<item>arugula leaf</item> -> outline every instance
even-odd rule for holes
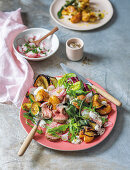
[[[62,11],[64,8],[65,7],[60,7],[62,8],[58,11],[57,15],[60,20],[62,17]]]
[[[76,121],[74,120],[76,119],[68,119],[70,120],[69,125],[69,131],[70,137],[70,141],[73,141],[76,137],[79,132],[80,129]]]
[[[102,123],[103,124],[106,122],[108,122],[108,118],[104,117],[101,117]]]
[[[48,126],[47,127],[47,133],[48,133],[54,136],[59,137],[61,137],[56,133],[61,133],[66,131],[68,127],[68,124],[63,124],[65,125],[61,125],[57,127],[51,128]]]
[[[73,4],[76,0],[69,0],[71,1],[67,0],[65,5],[64,6],[66,7]]]
[[[76,0],[69,0],[71,1],[66,1],[65,5],[61,7],[62,8],[58,11],[57,15],[60,20],[62,17],[62,11],[64,8],[65,7],[66,7],[73,4]]]
[[[33,49],[32,52],[38,54],[38,53],[37,49]]]
[[[43,132],[42,130],[37,129],[36,132],[40,134],[44,133]],[[35,126],[31,125],[27,120],[26,123],[27,124],[32,128]]]
[[[66,111],[69,116],[70,117],[74,117],[74,114],[75,116],[78,112],[75,106],[71,105],[69,105],[69,106],[66,110]]]
[[[50,119],[43,119],[47,124],[51,124],[52,123],[52,119],[48,120]]]
[[[24,113],[23,117],[24,116],[27,120],[28,119],[32,121],[32,123],[36,123],[35,122],[32,116],[30,116],[30,113]]]

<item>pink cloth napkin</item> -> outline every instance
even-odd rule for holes
[[[18,9],[18,10],[10,12],[0,12],[0,102],[10,102],[14,103],[17,107],[20,107],[22,101],[24,96],[26,93],[29,87],[31,87],[33,83],[33,78],[34,74],[32,69],[27,60],[19,56],[20,55],[14,56],[13,53],[13,46],[12,48],[14,38],[22,31],[27,28],[23,25],[23,24],[21,16],[21,9]]]

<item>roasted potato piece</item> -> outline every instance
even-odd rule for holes
[[[95,134],[93,130],[94,129],[89,129],[85,128],[85,131],[84,142],[88,143],[94,140],[94,136]]]
[[[82,13],[82,21],[87,22],[94,22],[98,19],[97,18],[94,12],[88,12],[85,10],[83,10]]]
[[[76,14],[72,16],[71,21],[73,23],[77,23],[81,21],[82,16],[80,12],[76,13]]]
[[[94,139],[94,135],[93,134],[95,133],[92,132],[87,133],[90,134],[88,135],[86,134],[84,137],[84,142],[88,143],[93,141]]]
[[[86,98],[86,96],[82,95],[77,96],[77,99],[79,99],[79,100],[84,100],[84,98],[86,103],[89,103],[89,99],[88,98]],[[86,99],[85,98],[86,98]]]
[[[80,95],[76,97],[78,98],[76,99],[83,100],[84,100],[86,96],[82,95]]]
[[[101,108],[103,105],[99,99],[99,94],[95,94],[92,99],[93,107],[95,107],[97,109]]]
[[[57,105],[61,102],[60,101],[58,97],[56,96],[51,96],[49,99],[48,103],[52,105],[53,106],[53,110],[55,110]]]
[[[69,6],[62,10],[62,15],[73,15],[77,13],[77,11],[74,6],[70,5]]]
[[[72,106],[73,104],[78,110],[79,108],[78,103],[76,102],[72,102]]]
[[[79,134],[79,138],[84,140],[84,142],[88,143],[94,140],[95,132],[94,133],[93,129],[84,127],[84,130],[81,130]]]
[[[84,133],[82,129],[79,133],[79,138],[82,139],[84,138]]]
[[[89,22],[93,22],[97,21],[97,18],[94,12],[90,12],[90,15]]]
[[[39,90],[35,98],[36,101],[48,101],[49,97],[49,94],[45,91],[42,89],[40,90]]]
[[[79,0],[77,1],[82,2],[89,3],[89,0]]]
[[[87,22],[89,21],[90,17],[90,13],[89,13],[84,10],[82,12],[82,21]]]
[[[101,115],[106,115],[111,112],[112,109],[110,104],[108,104],[102,108],[97,110],[97,112]]]

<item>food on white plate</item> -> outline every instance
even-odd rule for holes
[[[36,58],[45,57],[50,53],[51,47],[51,41],[50,43],[48,39],[48,41],[46,40],[41,41],[39,45],[38,46],[34,43],[32,42],[39,39],[43,36],[39,35],[28,35],[28,36],[24,38],[25,43],[24,43],[21,45],[19,45],[19,41],[18,39],[17,51],[22,54],[30,58]]]
[[[82,21],[83,22],[88,22],[93,23],[100,20],[104,18],[104,13],[100,12],[100,10],[97,11],[93,5],[90,0],[66,0],[65,4],[61,8],[58,12],[57,15],[59,19],[65,18],[63,17],[66,16],[70,16],[69,19],[72,23],[78,23]]]
[[[45,135],[48,140],[52,142],[62,141],[69,142],[73,144],[79,144],[83,142],[88,143],[93,142],[93,140],[99,136],[103,135],[105,133],[106,127],[111,125],[111,123],[108,119],[108,115],[112,109],[110,103],[104,98],[99,94],[96,93],[90,86],[85,84],[81,80],[80,82],[74,73],[66,74],[59,78],[52,77],[42,74],[37,77],[34,82],[34,87],[29,89],[26,95],[29,101],[22,104],[22,109],[26,112],[22,115],[26,118],[26,123],[33,128],[32,124],[36,124],[38,119],[37,119],[39,114],[42,114],[43,118],[41,122],[37,131],[39,134],[43,133],[42,129],[45,128]]]

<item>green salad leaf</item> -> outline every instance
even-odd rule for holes
[[[74,106],[70,104],[66,109],[66,111],[69,116],[69,117],[73,117],[78,114],[78,111],[75,106]]]
[[[42,130],[37,129],[36,132],[40,134],[44,133],[43,132]],[[35,126],[31,125],[27,120],[26,123],[26,124],[30,126],[32,128]]]
[[[63,124],[65,125],[61,125],[57,127],[52,128],[48,126],[47,127],[47,133],[48,133],[56,137],[60,137],[58,134],[58,133],[62,133],[66,131],[68,128],[68,124]]]
[[[84,87],[82,82],[80,81],[75,82],[72,86],[71,84],[71,90],[75,91],[82,90],[83,90]]]
[[[66,7],[73,4],[76,0],[67,0],[64,6],[61,7],[61,8],[57,13],[58,18],[61,19],[62,17],[62,10]]]
[[[108,118],[104,117],[101,117],[102,123],[103,124],[106,122],[108,122]]]

